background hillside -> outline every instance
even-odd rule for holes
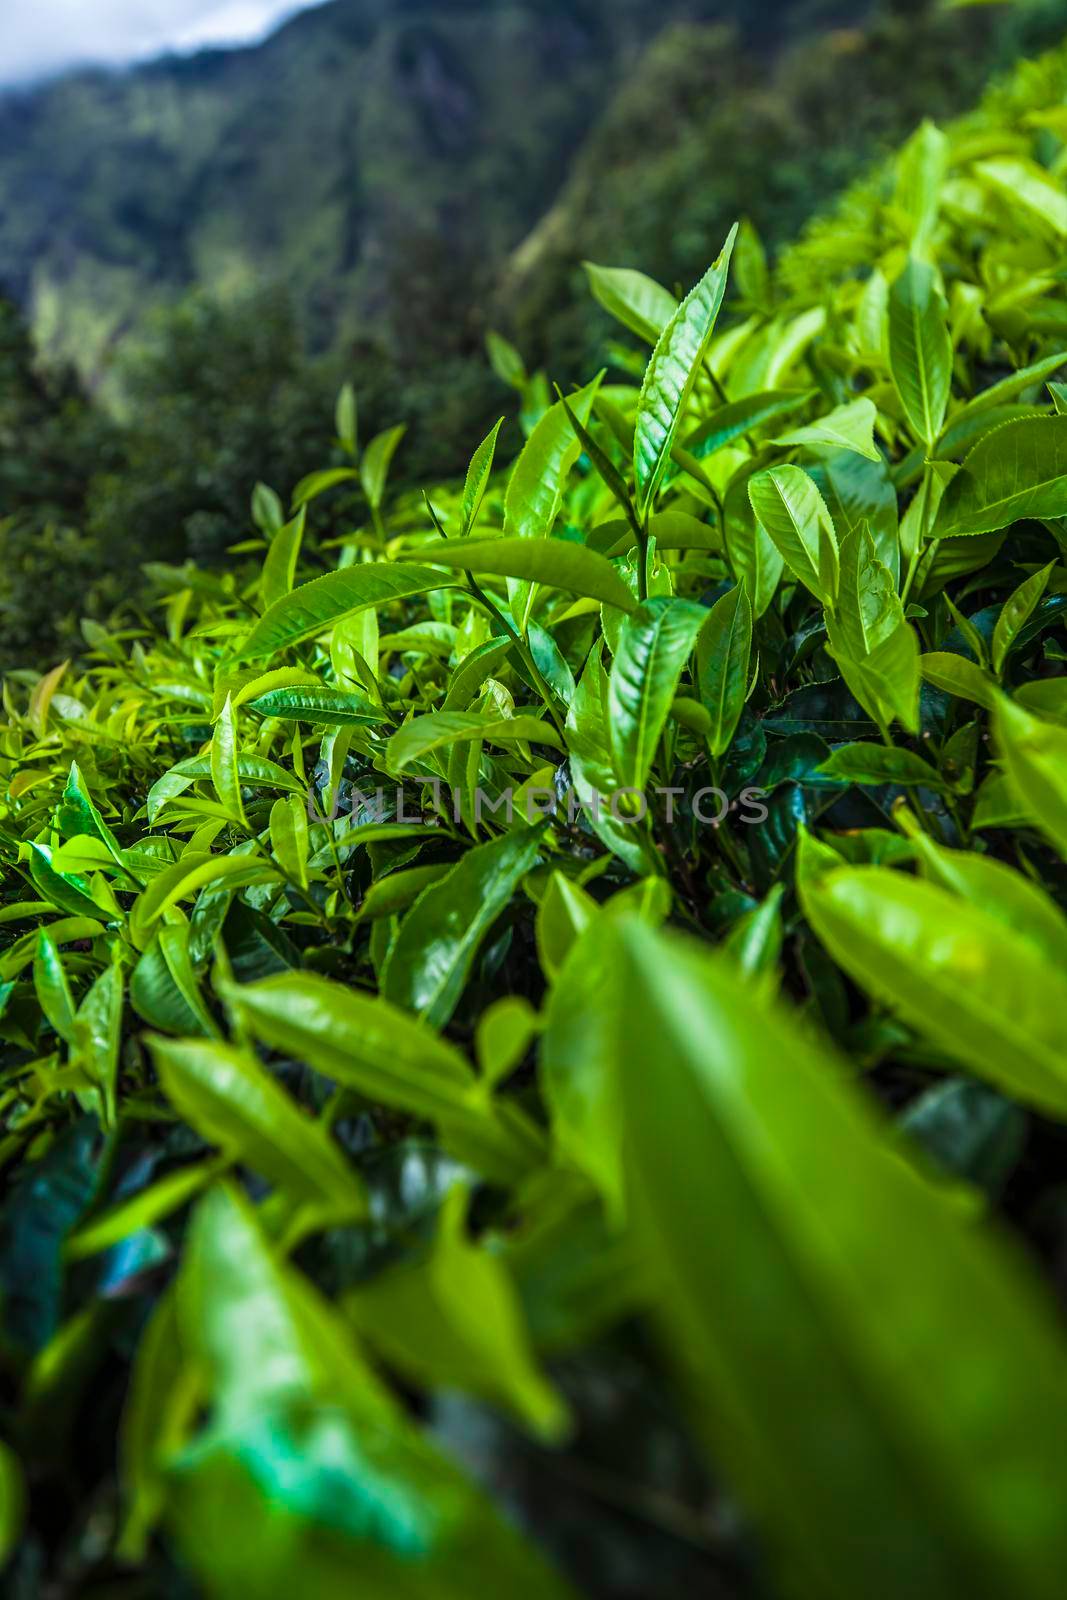
[[[302,345],[311,353],[352,349],[405,365],[464,358],[480,347],[487,307],[542,347],[531,353],[579,367],[567,305],[576,299],[568,274],[581,255],[620,257],[670,281],[695,276],[728,216],[745,209],[770,238],[789,237],[818,201],[920,114],[940,115],[967,101],[991,67],[1058,26],[1063,4],[944,15],[941,7],[910,3],[792,3],[776,0],[530,0],[335,0],[294,19],[260,47],[164,60],[125,72],[90,71],[0,99],[0,284],[25,311],[46,356],[71,361],[92,386],[114,375],[114,352],[151,312],[199,285],[229,303],[263,284],[284,284],[296,308]]]
[[[304,336],[313,352],[364,336],[367,325],[401,344],[424,331],[424,303],[458,294],[449,329],[428,330],[442,350],[461,340],[475,292],[558,196],[577,153],[621,84],[640,70],[644,51],[659,30],[685,20],[698,29],[713,19],[734,18],[773,49],[787,7],[778,0],[667,0],[655,7],[622,0],[337,0],[293,20],[260,47],[176,57],[124,72],[88,71],[0,102],[0,280],[29,313],[46,351],[73,359],[89,378],[99,377],[114,342],[149,309],[197,283],[230,298],[267,279],[286,283],[300,309]]]

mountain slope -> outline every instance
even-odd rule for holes
[[[0,100],[0,285],[26,308],[47,351],[74,357],[84,373],[96,375],[112,343],[146,310],[196,283],[228,296],[265,277],[282,279],[293,289],[312,349],[330,345],[366,324],[410,338],[407,285],[431,273],[465,283],[512,248],[556,195],[576,147],[653,32],[674,18],[729,14],[739,8],[722,0],[664,0],[655,9],[627,0],[444,0],[338,0],[295,18],[259,48],[166,60],[120,74],[95,71]]]
[[[1058,40],[1067,26],[1065,0],[952,12],[935,0],[890,0],[876,7],[810,5],[793,14],[792,38],[779,39],[769,54],[728,28],[692,20],[666,25],[628,74],[585,141],[554,203],[511,259],[501,292],[516,339],[527,354],[555,371],[580,348],[579,370],[596,367],[607,322],[591,318],[581,260],[636,267],[669,284],[689,285],[704,271],[715,244],[738,216],[748,215],[771,247],[790,238],[872,159],[885,152],[924,119],[952,116],[974,99],[990,74]]]

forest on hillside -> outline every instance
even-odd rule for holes
[[[328,0],[258,43],[0,90],[0,1593],[12,1600],[678,1600],[1061,1600],[1067,1541],[1067,4],[665,0]]]

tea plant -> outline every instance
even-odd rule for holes
[[[335,431],[351,465],[311,473],[284,503],[260,484],[249,538],[224,573],[158,566],[159,626],[87,624],[84,661],[8,675],[1,730],[3,1150],[9,1181],[0,1227],[5,1372],[4,1530],[15,1594],[48,1581],[102,1594],[124,1569],[136,1593],[272,1596],[677,1593],[684,1580],[736,1595],[1057,1597],[1066,1556],[1067,1347],[1050,1294],[1008,1230],[1046,1240],[1067,1107],[1067,701],[1062,623],[1067,591],[1067,300],[1064,295],[1067,54],[1034,66],[956,129],[926,127],[772,274],[745,224],[683,301],[636,271],[589,266],[592,293],[648,351],[555,397],[499,339],[493,357],[520,390],[527,442],[510,469],[496,462],[497,429],[476,448],[464,483],[397,499],[387,489],[400,426],[360,445],[354,392],[341,393]],[[325,545],[314,535],[315,502],[341,488],[360,495],[361,526]],[[577,1494],[585,1559],[563,1532]],[[608,1396],[626,1448],[598,1431]],[[624,1550],[625,1579],[590,1558]]]

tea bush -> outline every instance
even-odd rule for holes
[[[476,448],[465,480],[418,497],[387,491],[400,427],[360,444],[353,393],[337,402],[337,448],[349,462],[305,477],[287,504],[259,484],[251,534],[222,572],[156,565],[159,622],[86,623],[84,660],[7,676],[2,730],[4,1200],[0,1240],[5,1396],[4,1527],[12,1593],[422,1596],[710,1593],[888,1597],[1059,1596],[1066,1554],[1067,1344],[1036,1256],[1063,1257],[1062,1120],[1067,1110],[1067,705],[1062,618],[1067,602],[1067,296],[1067,52],[1029,68],[957,127],[927,126],[770,273],[753,230],[742,226],[683,302],[636,271],[590,266],[591,292],[652,354],[557,398],[498,340],[494,359],[520,389],[526,442],[509,471],[496,465],[496,429]],[[320,540],[312,509],[350,495],[351,532]]]

